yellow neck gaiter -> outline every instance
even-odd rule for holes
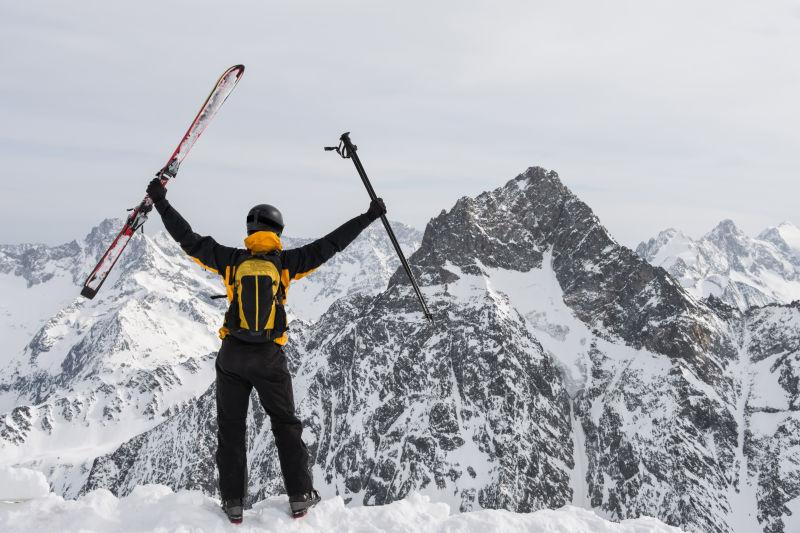
[[[269,231],[259,231],[250,235],[244,239],[245,247],[253,253],[267,253],[276,250],[282,250],[282,244],[280,238],[275,232]]]

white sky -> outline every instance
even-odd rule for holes
[[[698,237],[724,218],[732,218],[750,234],[786,219],[799,223],[800,189],[800,2],[688,1],[371,2],[31,1],[0,0],[0,169],[0,242],[60,242],[82,236],[102,218],[120,215],[140,200],[148,180],[165,162],[218,75],[233,63],[248,67],[240,84],[186,161],[168,196],[197,230],[232,245],[241,242],[245,212],[254,203],[271,202],[283,209],[289,235],[317,236],[368,207],[367,196],[351,163],[321,150],[349,129],[377,192],[385,198],[392,218],[423,228],[427,220],[461,196],[495,188],[533,164],[557,170],[567,185],[591,206],[619,241],[632,245],[671,225]],[[161,226],[156,215],[149,224],[149,232]]]

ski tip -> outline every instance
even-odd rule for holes
[[[91,288],[85,285],[81,291],[80,295],[88,299],[92,300],[97,293],[97,290]]]
[[[232,81],[235,84],[237,84],[241,78],[244,72],[245,68],[244,64],[238,64],[230,67],[224,71],[219,80],[218,85],[224,80]]]

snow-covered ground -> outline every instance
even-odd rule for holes
[[[236,526],[230,524],[221,512],[217,501],[197,491],[173,491],[162,485],[139,486],[128,497],[116,498],[107,489],[96,490],[76,500],[66,500],[54,494],[40,492],[45,477],[37,472],[21,469],[1,469],[0,486],[5,488],[2,497],[18,488],[28,499],[16,503],[0,502],[0,530],[6,532],[51,531],[84,533],[114,531],[121,532],[182,531],[195,533],[224,531],[251,532],[301,532],[324,531],[371,532],[453,532],[604,533],[681,533],[680,529],[666,525],[656,519],[643,517],[618,523],[610,522],[585,509],[569,506],[556,510],[543,510],[532,513],[516,513],[500,510],[490,510],[453,514],[447,504],[431,502],[428,497],[417,494],[384,506],[347,508],[339,496],[322,502],[303,519],[293,520],[287,512],[288,504],[285,497],[276,497],[256,503],[251,510],[245,511],[243,524]]]
[[[16,468],[4,466],[0,466],[0,502],[10,502],[45,497],[50,492],[47,480],[43,473],[33,470],[25,468]]]

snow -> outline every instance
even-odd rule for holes
[[[432,503],[428,497],[416,494],[384,506],[347,508],[341,496],[324,500],[303,519],[296,520],[289,517],[286,497],[275,497],[259,502],[245,512],[243,524],[232,526],[224,516],[217,501],[196,491],[180,491],[176,493],[162,485],[138,486],[129,496],[119,499],[105,489],[93,491],[76,500],[66,500],[54,494],[31,493],[33,499],[18,503],[0,505],[0,530],[8,533],[28,531],[93,532],[115,531],[125,533],[159,531],[211,532],[234,531],[241,532],[311,532],[316,531],[379,532],[447,532],[608,533],[681,533],[680,529],[666,525],[655,519],[646,517],[616,523],[607,521],[590,511],[569,506],[556,510],[543,510],[525,515],[502,510],[487,510],[451,515],[450,507],[443,503]]]
[[[49,491],[49,486],[45,477],[41,472],[23,468],[18,468],[4,467],[0,466],[0,501],[12,501],[44,497],[48,495]]]
[[[529,330],[562,368],[569,393],[572,396],[584,386],[586,378],[584,363],[593,336],[586,324],[579,320],[571,309],[564,303],[563,292],[552,266],[552,250],[547,250],[543,255],[541,268],[523,272],[501,269],[484,269],[488,274],[488,284],[490,288],[507,295],[512,306],[524,316]]]
[[[586,436],[581,421],[575,414],[574,402],[570,402],[570,416],[573,432],[574,465],[570,475],[570,486],[573,492],[572,499],[572,504],[585,509],[592,508],[586,479],[589,466],[589,460],[586,448]]]
[[[797,497],[786,503],[786,506],[790,512],[784,517],[786,529],[786,531],[800,531],[800,497]]]
[[[800,254],[800,228],[789,222],[783,222],[776,228],[781,237],[788,246]]]
[[[25,279],[20,276],[0,272],[0,293],[4,294],[0,302],[0,329],[3,333],[0,343],[0,367],[4,367],[14,354],[20,353],[38,329],[46,323],[49,318],[75,298],[76,291],[75,284],[66,273],[61,272],[46,282],[29,287]]]
[[[213,379],[213,355],[219,344],[216,331],[221,313],[215,304],[196,299],[196,295],[218,291],[218,280],[196,269],[172,240],[161,232],[153,236],[137,236],[130,246],[139,246],[140,260],[133,262],[120,261],[96,299],[89,301],[77,296],[83,276],[74,279],[64,265],[96,262],[79,249],[64,259],[43,259],[34,273],[53,272],[53,277],[28,287],[24,279],[16,274],[0,274],[0,286],[12,295],[11,304],[0,303],[0,325],[13,332],[24,332],[27,337],[4,336],[0,346],[4,350],[0,358],[0,421],[8,431],[0,441],[0,464],[32,466],[48,474],[56,487],[63,487],[84,476],[94,457],[111,451],[132,437],[157,425],[170,411],[202,393]],[[5,308],[11,309],[16,301],[25,301],[9,324]],[[41,386],[47,395],[36,395],[36,386]],[[54,478],[63,473],[66,479]]]
[[[737,445],[735,449],[736,459],[738,466],[738,477],[735,485],[730,485],[728,498],[731,503],[731,511],[732,523],[738,524],[742,531],[758,532],[760,528],[757,519],[758,513],[756,491],[751,478],[748,474],[749,458],[745,451],[747,430],[752,431],[752,425],[748,425],[747,418],[754,378],[750,365],[748,353],[744,348],[739,348],[738,368],[736,374],[741,378],[741,391],[738,398],[734,415],[737,427]],[[751,341],[748,336],[747,342]]]
[[[772,368],[775,362],[773,358],[767,358],[752,364],[752,371],[753,375],[758,376],[758,385],[752,392],[748,402],[748,407],[752,410],[771,410],[788,411],[790,408],[790,403],[791,399],[790,394],[780,383],[780,373],[776,371]]]

